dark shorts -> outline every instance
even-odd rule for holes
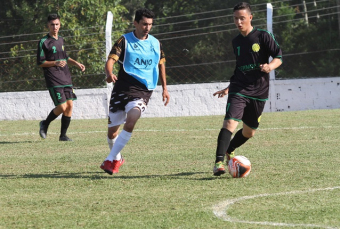
[[[52,87],[54,88],[49,88],[49,92],[51,97],[53,101],[55,106],[57,106],[64,103],[68,100],[76,100],[77,98],[72,87]]]
[[[254,98],[245,97],[240,95],[234,94],[229,94],[226,107],[226,111],[225,120],[232,119],[238,121],[242,121],[248,126],[253,129],[257,129],[259,125],[261,117],[263,111],[265,106],[266,100],[258,100]]]
[[[148,100],[148,98],[142,98],[130,96],[125,94],[126,93],[120,92],[120,93],[113,91],[111,95],[111,98],[109,107],[109,111],[114,113],[120,110],[123,111],[127,110],[126,109],[126,106],[129,102],[141,100],[144,101],[144,106],[147,106]],[[143,109],[142,113],[144,111]]]

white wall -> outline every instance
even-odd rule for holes
[[[330,78],[281,80],[272,81],[270,99],[267,103],[264,112],[309,110],[318,109],[331,109],[340,108],[340,77],[334,77]],[[221,99],[211,96],[215,91],[227,87],[228,83],[207,83],[205,84],[197,84],[169,85],[168,88],[171,98],[169,105],[165,107],[162,102],[162,92],[160,86],[155,90],[150,100],[148,108],[143,116],[146,117],[196,116],[215,115],[224,115],[226,102],[226,97]],[[0,120],[44,120],[54,106],[47,90],[45,91],[22,92],[0,93]],[[93,119],[106,118],[107,111],[106,106],[108,89],[105,88],[101,89],[87,89],[75,90],[78,99],[75,103],[73,115],[72,119]]]

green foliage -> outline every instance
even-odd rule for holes
[[[128,0],[120,2],[119,0],[61,0],[57,1],[27,0],[9,0],[3,2],[0,11],[0,27],[0,74],[1,78],[0,91],[29,90],[40,90],[45,88],[41,69],[36,66],[35,58],[38,40],[47,33],[46,18],[49,13],[57,13],[61,15],[62,26],[60,33],[65,39],[67,52],[73,58],[86,65],[86,73],[81,73],[77,68],[71,67],[74,85],[81,88],[104,87],[105,37],[105,27],[107,11],[112,11],[114,17],[112,37],[114,41],[121,35],[133,29],[131,24],[136,9],[146,7],[154,11],[156,16],[151,34],[156,36],[162,42],[167,61],[167,69],[168,83],[172,84],[191,83],[201,83],[219,81],[228,81],[233,74],[235,59],[231,45],[231,41],[238,33],[233,21],[233,15],[232,8],[239,0],[227,1],[223,0],[209,1],[195,0],[191,1],[177,0],[162,1],[156,0]],[[306,0],[307,15],[301,0],[272,2],[274,8],[273,29],[275,37],[283,51],[283,65],[276,71],[278,79],[297,78],[340,76],[340,65],[335,61],[339,59],[340,46],[337,4],[337,0],[323,1]],[[253,25],[262,29],[266,29],[266,5],[268,1],[262,0],[255,0],[251,2],[254,17]],[[304,17],[308,16],[308,22]]]
[[[9,82],[1,86],[0,91],[6,91],[18,83],[16,90],[41,90],[45,88],[44,78],[42,73],[42,69],[36,65],[36,52],[39,40],[48,32],[47,27],[47,16],[51,13],[58,13],[61,18],[61,28],[59,34],[64,37],[66,44],[66,50],[69,56],[78,61],[86,66],[86,72],[81,75],[80,70],[74,67],[70,67],[71,72],[74,77],[74,85],[81,88],[92,87],[101,87],[105,85],[104,78],[105,44],[105,34],[106,16],[108,11],[113,12],[114,39],[126,29],[129,23],[119,15],[128,12],[120,3],[120,1],[97,0],[45,1],[20,1],[20,3],[11,0],[11,4],[7,12],[8,17],[14,16],[23,21],[19,24],[11,25],[8,29],[1,31],[1,35],[9,35],[14,25],[17,29],[16,35],[25,34],[34,34],[28,37],[29,42],[23,42],[21,38],[14,36],[14,39],[7,39],[14,45],[10,48],[10,58],[0,60],[2,63],[0,70],[2,77],[2,81]],[[36,87],[32,88],[28,85],[30,81],[35,83]],[[42,31],[47,31],[44,34],[38,33]],[[1,51],[9,51],[3,48]]]

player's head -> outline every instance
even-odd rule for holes
[[[135,12],[135,19],[134,19],[138,24],[140,20],[144,17],[152,19],[156,16],[155,15],[151,10],[144,8],[140,9]]]
[[[235,5],[233,10],[234,22],[236,26],[243,35],[247,35],[251,30],[252,28],[251,21],[253,17],[251,10],[250,4],[245,2],[241,2]]]
[[[135,15],[134,24],[136,29],[135,31],[135,35],[140,39],[146,39],[152,27],[153,23],[153,18],[155,17],[154,13],[150,10],[144,8],[136,11]]]
[[[47,19],[48,23],[48,26],[50,35],[57,35],[59,31],[60,27],[60,19],[59,15],[55,14],[49,14]]]
[[[47,22],[49,22],[53,20],[57,20],[56,19],[60,20],[60,16],[57,14],[49,14],[47,20]]]
[[[250,13],[248,14],[252,14],[251,11],[251,7],[249,3],[245,2],[239,2],[241,3],[236,4],[233,9],[233,12],[240,10],[246,10]]]

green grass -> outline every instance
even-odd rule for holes
[[[243,155],[249,158],[252,163],[252,170],[248,178],[234,179],[227,175],[215,178],[212,173],[217,137],[223,121],[223,116],[160,118],[144,118],[139,121],[129,142],[122,152],[127,162],[120,168],[120,173],[112,176],[102,172],[99,167],[109,152],[106,140],[107,120],[72,120],[68,135],[75,141],[71,142],[59,142],[60,119],[52,123],[46,140],[41,140],[38,134],[38,121],[1,121],[0,126],[0,208],[0,228],[205,228],[287,228],[291,226],[276,226],[272,223],[287,224],[299,228],[340,227],[340,168],[339,146],[340,138],[340,109],[310,111],[273,113],[265,113],[262,118],[260,128],[254,137],[236,151],[236,155]],[[218,217],[214,214],[215,206],[226,201],[234,202],[223,210],[230,217],[231,222]],[[246,196],[252,197],[247,199],[238,199]]]

